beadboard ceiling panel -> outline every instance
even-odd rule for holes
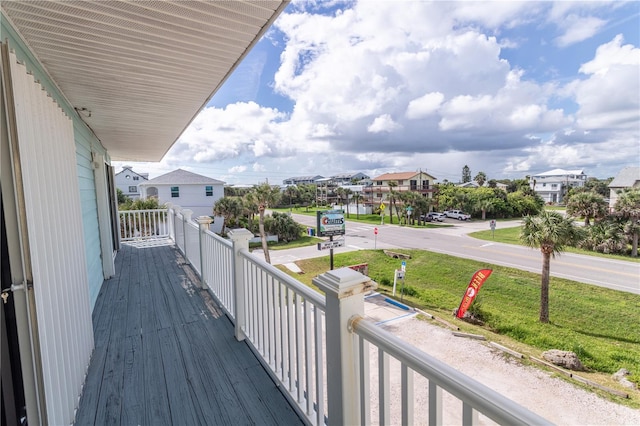
[[[2,10],[58,86],[108,150],[113,160],[146,161],[159,161],[285,7],[289,0],[226,1],[200,0],[178,1],[22,1],[2,0]]]

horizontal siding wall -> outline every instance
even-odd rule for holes
[[[84,233],[85,251],[87,266],[90,304],[92,311],[94,306],[103,281],[103,277],[98,216],[94,172],[92,166],[92,158],[90,144],[83,136],[76,125],[75,133],[76,137],[76,152],[78,180],[82,210],[82,222]]]

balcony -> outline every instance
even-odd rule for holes
[[[406,343],[364,318],[364,295],[376,285],[367,277],[346,267],[316,277],[313,283],[325,293],[317,293],[248,252],[248,241],[254,235],[243,229],[231,231],[228,241],[208,231],[209,217],[192,221],[190,211],[171,206],[166,210],[119,213],[124,244],[117,257],[117,275],[105,282],[94,311],[95,349],[76,419],[76,424],[249,424],[400,424],[427,423],[431,425],[459,423],[548,424],[544,419]]]

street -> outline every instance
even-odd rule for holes
[[[458,222],[448,218],[445,223],[454,226],[438,228],[415,228],[396,225],[372,225],[347,220],[346,225],[345,246],[334,249],[334,253],[365,249],[421,249],[503,266],[511,267],[540,274],[543,259],[539,250],[516,245],[490,242],[469,237],[468,233],[489,229],[489,220],[485,221]],[[564,253],[551,260],[551,275],[558,277],[640,295],[640,263],[616,260],[595,256]],[[315,246],[285,250],[271,251],[272,264],[286,264],[300,259],[325,256],[329,255],[329,250],[319,250]],[[316,228],[315,217],[293,214],[294,219],[305,226]],[[520,220],[504,222],[498,222],[498,228],[519,226]],[[374,235],[374,228],[378,228],[378,234]]]

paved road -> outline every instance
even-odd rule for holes
[[[466,234],[479,230],[489,229],[488,221],[458,222],[448,218],[447,222],[455,226],[449,227],[421,229],[389,225],[372,225],[346,221],[345,247],[335,249],[334,253],[363,249],[391,249],[398,248],[421,249],[524,270],[540,274],[542,259],[539,250],[513,245],[492,242],[471,238]],[[636,294],[640,294],[640,263],[621,261],[592,256],[563,253],[551,261],[551,275],[572,280]],[[314,246],[309,247],[271,252],[272,263],[277,264],[289,263],[301,259],[328,255],[328,250],[320,251]],[[294,219],[306,226],[315,227],[315,217],[294,214]],[[520,225],[519,220],[508,222],[498,222],[498,227],[510,227]],[[373,233],[376,226],[378,230],[377,238]]]

